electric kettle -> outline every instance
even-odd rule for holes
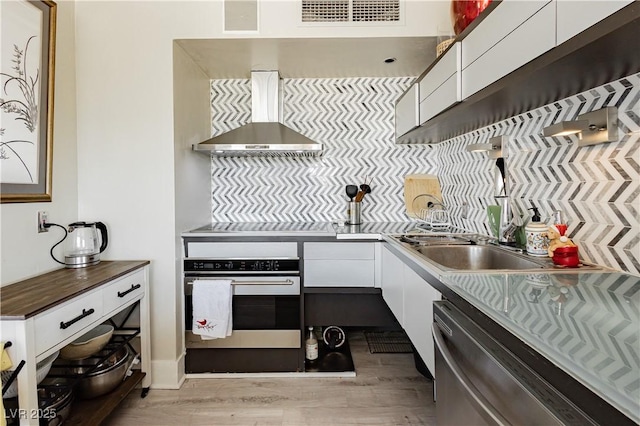
[[[66,268],[80,268],[97,264],[100,262],[100,254],[106,249],[108,242],[108,236],[107,229],[104,223],[100,222],[91,223],[83,222],[76,222],[69,225],[66,246],[64,254],[65,259],[64,262]]]

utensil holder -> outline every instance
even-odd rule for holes
[[[347,218],[348,217],[347,223],[350,225],[361,225],[361,202],[348,202]]]

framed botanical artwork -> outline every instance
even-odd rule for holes
[[[0,194],[2,203],[19,202],[42,202],[51,201],[54,81],[56,18],[56,5],[53,1],[25,0],[0,1],[0,161]]]

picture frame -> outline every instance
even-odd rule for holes
[[[20,0],[0,3],[1,28],[0,93],[0,197],[2,203],[50,202],[52,198],[52,172],[55,64],[56,3],[48,0]]]

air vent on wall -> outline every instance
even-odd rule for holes
[[[302,0],[301,17],[303,22],[396,22],[400,21],[400,0]]]
[[[353,0],[352,5],[352,20],[355,22],[372,22],[395,21],[399,21],[400,17],[400,11],[399,0]]]

